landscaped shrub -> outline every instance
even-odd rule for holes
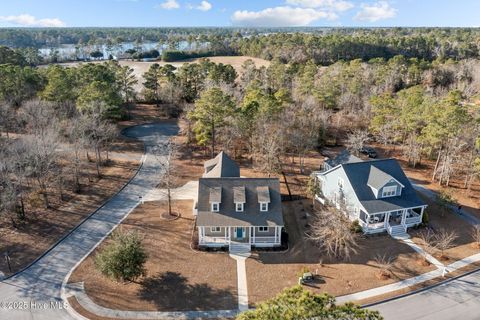
[[[140,276],[144,276],[146,272],[144,265],[147,259],[147,254],[143,246],[141,236],[135,232],[125,232],[117,231],[112,236],[112,243],[109,244],[98,253],[95,258],[95,265],[101,273],[113,279],[126,281],[127,280],[133,281]]]
[[[429,212],[428,208],[425,210],[424,210],[422,218],[422,225],[424,226],[428,226],[429,222]]]
[[[358,220],[354,220],[356,221],[353,221],[350,228],[351,232],[358,233],[362,233],[363,231],[362,227],[360,225]]]

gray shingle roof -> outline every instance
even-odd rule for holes
[[[325,162],[332,168],[337,166],[340,164],[362,162],[363,160],[353,155],[347,150],[344,150],[338,154],[335,158],[326,160]]]
[[[222,151],[216,157],[205,162],[204,166],[205,170],[203,177],[207,178],[230,177],[240,177],[240,169],[236,162],[231,159],[226,153]]]
[[[226,178],[203,178],[199,179],[198,201],[197,206],[198,212],[196,225],[201,226],[284,226],[279,180],[276,178],[242,178],[228,177]],[[217,187],[222,187],[222,199],[219,212],[211,212],[209,200],[210,190]],[[269,191],[270,201],[269,207],[267,212],[261,212],[258,198],[257,187],[268,187]],[[235,190],[239,190],[239,187],[245,187],[245,203],[243,212],[236,212],[235,205]]]
[[[380,159],[346,164],[342,165],[351,185],[363,207],[370,213],[398,210],[410,207],[416,207],[426,205],[418,196],[399,164],[395,159]],[[392,177],[404,186],[400,196],[377,199],[372,190],[368,185],[371,169],[372,166]]]

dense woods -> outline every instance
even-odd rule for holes
[[[135,76],[132,69],[115,61],[69,67],[54,65],[38,68],[31,50],[0,47],[0,128],[1,136],[0,181],[3,213],[18,212],[22,217],[25,191],[35,184],[42,195],[44,204],[48,206],[47,189],[52,186],[60,190],[54,179],[65,175],[53,173],[66,165],[74,170],[62,170],[73,176],[73,188],[80,190],[79,174],[83,161],[94,160],[100,176],[108,147],[116,133],[113,122],[130,117],[131,106],[137,101],[156,104],[159,109],[169,107],[169,115],[182,117],[188,125],[186,132],[188,144],[196,144],[212,154],[223,148],[235,156],[243,155],[252,161],[253,165],[267,174],[282,173],[286,156],[298,159],[302,165],[306,155],[325,146],[343,142],[355,149],[369,141],[400,148],[412,167],[420,165],[424,159],[433,159],[436,163],[431,179],[448,186],[453,176],[463,178],[465,188],[469,188],[480,172],[480,134],[478,105],[480,85],[479,34],[476,29],[354,29],[314,30],[309,33],[275,33],[267,35],[261,30],[210,29],[204,33],[199,29],[191,33],[186,28],[162,36],[163,41],[171,44],[190,35],[190,41],[211,41],[215,37],[218,45],[233,52],[271,59],[270,67],[258,67],[250,60],[246,61],[238,74],[232,66],[205,60],[176,67],[169,65],[152,64],[141,80]],[[81,41],[103,41],[114,36],[136,41],[142,29],[90,29],[13,30],[3,29],[0,40],[16,33],[45,39],[62,33],[62,42],[78,42],[81,36],[89,38]],[[157,29],[148,30],[141,40],[151,40],[161,34]],[[60,155],[59,144],[68,144],[73,151]],[[139,93],[133,88],[142,80],[143,90]]]

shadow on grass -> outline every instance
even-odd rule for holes
[[[231,309],[237,309],[236,301],[237,296],[229,290],[212,288],[207,283],[195,284],[189,284],[187,278],[176,272],[165,272],[149,277],[142,281],[139,295],[141,299],[154,303],[160,311],[210,310]]]

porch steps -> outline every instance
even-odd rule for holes
[[[394,225],[396,226],[392,226],[387,229],[389,234],[394,238],[400,240],[408,239],[411,237],[406,232],[404,226],[402,225]]]
[[[251,250],[251,245],[250,243],[246,243],[240,242],[230,241],[229,247],[229,251],[231,254],[235,254],[239,255],[244,254],[249,254]]]

